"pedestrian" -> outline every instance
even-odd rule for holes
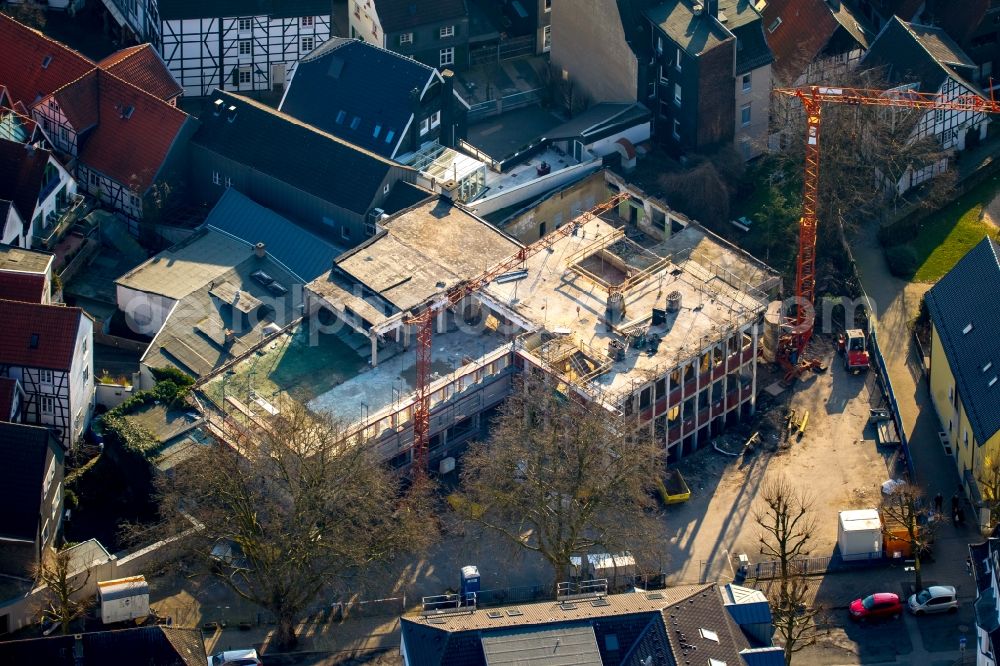
[[[959,496],[957,493],[952,495],[951,502],[951,509],[953,513],[955,512],[958,507],[959,503]]]
[[[963,507],[959,506],[956,513],[958,526],[964,526],[965,514]]]
[[[941,513],[943,509],[943,496],[940,492],[936,494],[934,500],[935,510],[937,513]]]

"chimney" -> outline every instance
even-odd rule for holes
[[[258,242],[254,247],[254,253],[257,259],[261,259],[265,258],[266,254],[266,245],[262,242]]]
[[[457,103],[454,93],[454,72],[446,68],[441,73],[443,80],[441,99],[441,122],[440,129],[441,133],[440,142],[444,147],[454,148],[458,138],[456,134],[456,112]]]
[[[232,343],[235,339],[235,333],[233,329],[226,328],[224,332],[225,339],[225,344],[228,345]]]

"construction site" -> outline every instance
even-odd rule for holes
[[[425,435],[428,466],[446,471],[468,440],[484,435],[492,414],[511,390],[514,370],[535,366],[556,377],[564,390],[577,392],[618,419],[633,419],[665,446],[670,462],[682,458],[754,411],[761,322],[768,303],[780,290],[780,278],[767,266],[693,222],[659,239],[628,223],[628,207],[641,204],[629,192],[608,190],[608,200],[527,247],[460,207],[442,198],[416,205],[383,222],[383,228],[370,241],[339,257],[330,273],[305,286],[306,319],[272,339],[257,352],[204,382],[203,393],[223,413],[265,418],[281,409],[282,400],[291,399],[350,424],[348,431],[374,443],[379,457],[400,469],[414,461],[415,442]],[[286,372],[298,366],[302,375],[314,375],[317,368],[330,368],[329,381],[318,382]],[[419,432],[421,399],[426,399],[426,432]],[[428,347],[421,395],[421,346]]]

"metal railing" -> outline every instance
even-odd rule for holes
[[[36,229],[33,234],[34,244],[43,246],[46,250],[51,250],[62,238],[66,231],[90,212],[91,207],[87,202],[86,198],[81,195],[76,195],[67,206],[51,213],[45,218],[42,229]]]

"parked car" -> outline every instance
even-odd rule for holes
[[[255,649],[249,648],[245,649],[230,650],[218,653],[208,658],[208,666],[263,666],[263,662],[259,658]]]
[[[955,586],[931,586],[918,593],[910,596],[907,606],[914,615],[922,615],[931,613],[956,612],[958,608]]]
[[[854,600],[850,605],[850,614],[852,619],[860,621],[894,618],[898,618],[902,611],[902,605],[898,595],[891,593],[875,593],[864,598]]]

